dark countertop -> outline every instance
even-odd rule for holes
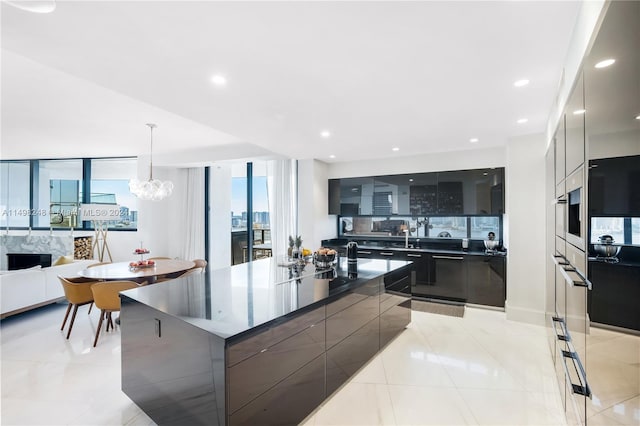
[[[173,316],[231,342],[247,333],[271,324],[296,311],[320,306],[334,297],[364,284],[387,273],[411,264],[405,261],[370,259],[358,259],[358,277],[353,279],[348,276],[346,259],[341,259],[336,269],[336,278],[325,278],[327,269],[317,270],[310,262],[297,274],[290,268],[277,265],[276,258],[267,258],[251,262],[211,271],[206,274],[193,274],[187,277],[142,287],[122,292],[123,296],[144,304],[166,314]]]
[[[468,250],[462,249],[460,240],[450,241],[436,241],[422,240],[422,244],[421,248],[404,248],[404,241],[400,242],[396,239],[392,241],[380,239],[369,238],[365,241],[354,239],[358,244],[358,250],[377,250],[392,251],[400,253],[409,252],[414,253],[418,252],[448,255],[496,256],[500,256],[504,257],[508,254],[506,250],[499,251],[492,254],[487,254],[484,249],[484,244],[482,240],[470,240]],[[323,240],[322,244],[329,247],[340,248],[346,248],[346,239],[337,239]],[[416,239],[410,239],[409,243],[414,244]]]

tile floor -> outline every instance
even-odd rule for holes
[[[544,328],[506,321],[504,313],[468,308],[463,319],[415,311],[410,326],[322,406],[306,419],[305,425],[466,425],[566,425]],[[155,424],[120,391],[120,331],[102,333],[97,348],[91,346],[98,320],[98,312],[87,315],[87,307],[81,307],[70,339],[66,341],[59,329],[65,305],[54,305],[1,321],[1,425],[151,425]]]

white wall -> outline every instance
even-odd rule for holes
[[[471,169],[491,167],[505,167],[505,151],[504,146],[484,149],[474,149],[463,151],[454,151],[428,154],[406,157],[389,158],[378,160],[333,163],[329,165],[328,178],[337,178],[396,174]]]
[[[328,164],[318,160],[298,160],[298,227],[299,233],[303,238],[303,246],[312,250],[319,248],[322,239],[334,238],[336,234],[336,215],[327,215],[328,209]]]
[[[507,263],[507,292],[506,311],[508,319],[544,325],[545,295],[545,200],[545,162],[546,140],[545,135],[540,134],[510,139],[507,145],[506,152],[505,195],[507,216],[505,233],[509,236]]]

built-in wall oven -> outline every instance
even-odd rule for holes
[[[586,249],[586,208],[586,194],[584,190],[584,167],[580,167],[566,178],[566,223],[564,224],[566,233],[566,241],[584,252]],[[586,268],[586,260],[584,265],[579,265]]]

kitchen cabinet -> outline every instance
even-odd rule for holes
[[[393,282],[407,282],[410,271],[406,262],[370,260],[358,265],[361,278],[348,278],[344,258],[336,269],[340,286],[332,287],[328,279],[319,278],[307,265],[308,274],[295,281],[272,282],[273,277],[256,270],[271,270],[271,260],[264,259],[253,262],[255,289],[291,284],[299,292],[295,308],[280,298],[248,297],[244,300],[237,294],[233,303],[221,303],[214,318],[199,308],[200,302],[214,305],[234,288],[246,285],[247,274],[220,270],[213,271],[211,276],[176,280],[173,284],[137,288],[122,294],[122,390],[158,424],[202,424],[213,425],[298,424],[379,351],[381,341],[388,342],[404,329],[412,319],[409,295],[387,293],[385,275],[394,274]],[[215,281],[216,292],[205,297]],[[328,292],[317,292],[321,288],[327,288]],[[246,265],[233,266],[242,270]]]
[[[374,181],[372,177],[333,179],[329,180],[329,214],[338,214],[344,216],[367,215],[373,214]]]
[[[590,160],[588,180],[589,202],[588,212],[590,216],[640,217],[640,185],[636,184],[640,181],[640,155],[632,156]]]
[[[506,286],[505,277],[506,271],[505,258],[501,256],[470,256],[466,258],[467,266],[467,277],[468,295],[467,302],[469,303],[500,307],[505,307],[506,291]]]
[[[582,72],[568,101],[565,111],[565,128],[566,170],[565,172],[567,176],[573,172],[585,162],[585,108]]]
[[[590,318],[592,322],[640,331],[640,311],[637,304],[640,299],[640,265],[630,265],[612,264],[593,260],[589,265],[589,278],[592,283],[592,290],[588,295],[588,303]]]
[[[416,296],[443,299],[461,302],[466,302],[467,296],[467,277],[465,256],[461,255],[450,255],[430,254],[429,261],[429,281],[427,286],[415,286]]]
[[[464,206],[463,183],[465,176],[465,171],[453,171],[451,172],[444,172],[438,173],[437,200],[437,213],[444,215],[459,215],[464,214]]]
[[[438,173],[420,173],[407,176],[409,181],[409,214],[412,216],[425,216],[437,214],[437,191]]]
[[[388,175],[386,176],[378,176],[374,177],[373,214],[377,216],[402,215],[410,215],[410,175]]]
[[[555,134],[554,142],[555,156],[555,182],[557,186],[566,178],[566,169],[565,160],[566,156],[565,147],[565,118],[563,114],[559,121],[558,128]],[[556,198],[565,193],[563,190],[560,194],[556,192]]]
[[[435,215],[460,215],[464,214],[481,215],[498,215],[504,213],[504,168],[482,169],[423,173],[354,178],[330,179],[328,184],[329,196],[329,214],[338,214],[344,216],[392,216],[396,215],[413,217]]]

